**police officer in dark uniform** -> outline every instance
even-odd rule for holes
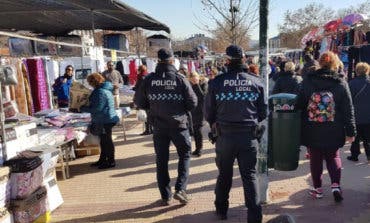
[[[231,45],[225,50],[228,58],[228,72],[217,76],[213,81],[209,83],[209,91],[206,97],[205,112],[206,119],[209,123],[213,130],[217,131],[216,150],[216,162],[219,172],[215,190],[216,198],[215,203],[216,209],[216,213],[220,219],[227,219],[227,214],[229,203],[229,193],[232,185],[233,169],[234,160],[237,158],[244,189],[245,203],[248,209],[248,223],[257,223],[262,222],[262,210],[256,190],[257,190],[255,172],[256,174],[257,150],[258,144],[257,137],[258,123],[266,118],[267,108],[267,104],[265,99],[263,82],[258,77],[244,72],[243,60],[243,53],[241,48],[235,45]]]
[[[183,75],[179,74],[173,64],[173,57],[172,53],[165,49],[159,49],[158,54],[159,61],[154,73],[149,74],[143,81],[139,89],[135,94],[134,101],[138,108],[148,110],[148,120],[153,126],[153,139],[156,156],[157,176],[157,180],[162,200],[162,205],[169,205],[172,197],[170,185],[170,179],[168,170],[169,152],[170,141],[172,141],[176,148],[179,157],[178,170],[178,175],[173,198],[180,201],[180,203],[185,204],[189,201],[186,192],[185,192],[188,180],[191,148],[191,140],[189,130],[191,124],[188,120],[188,114],[197,106],[197,98],[189,82]]]

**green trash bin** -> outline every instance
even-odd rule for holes
[[[295,109],[297,95],[291,94],[282,93],[280,94],[271,95],[269,99],[271,102],[272,113],[271,114],[271,144],[273,168],[277,170],[284,171],[289,171],[296,170],[298,167],[300,146],[301,128],[301,112]]]

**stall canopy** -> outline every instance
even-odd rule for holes
[[[127,5],[120,0],[16,0],[0,0],[0,29],[13,31],[24,30],[31,31],[35,33],[41,33],[47,35],[56,35],[67,34],[73,30],[87,30],[96,29],[124,31],[130,30],[135,27],[140,27],[144,29],[158,31],[163,30],[170,34],[170,29],[165,25],[145,14]]]

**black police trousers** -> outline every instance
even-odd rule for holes
[[[169,149],[171,140],[176,147],[179,158],[178,165],[178,177],[175,186],[175,191],[186,190],[187,185],[189,173],[190,160],[191,148],[191,141],[190,134],[188,129],[159,129],[154,127],[153,132],[153,138],[155,151],[156,155],[157,177],[157,181],[161,196],[162,199],[168,199],[172,197],[170,183],[170,178],[168,170],[169,154]]]
[[[219,171],[215,191],[216,197],[215,204],[217,212],[222,214],[226,214],[229,206],[229,193],[232,185],[233,169],[234,160],[237,159],[244,190],[245,204],[248,209],[248,223],[257,223],[262,222],[262,210],[257,192],[256,175],[255,177],[256,170],[255,166],[257,161],[257,153],[258,143],[254,135],[254,129],[245,129],[237,131],[229,131],[221,129],[216,144],[216,164]]]

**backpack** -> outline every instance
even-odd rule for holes
[[[308,106],[307,105],[308,117],[308,121],[313,122],[321,123],[328,122],[334,122],[335,116],[335,102],[333,93],[329,91],[319,91],[321,92],[316,92],[312,93],[309,99]]]

